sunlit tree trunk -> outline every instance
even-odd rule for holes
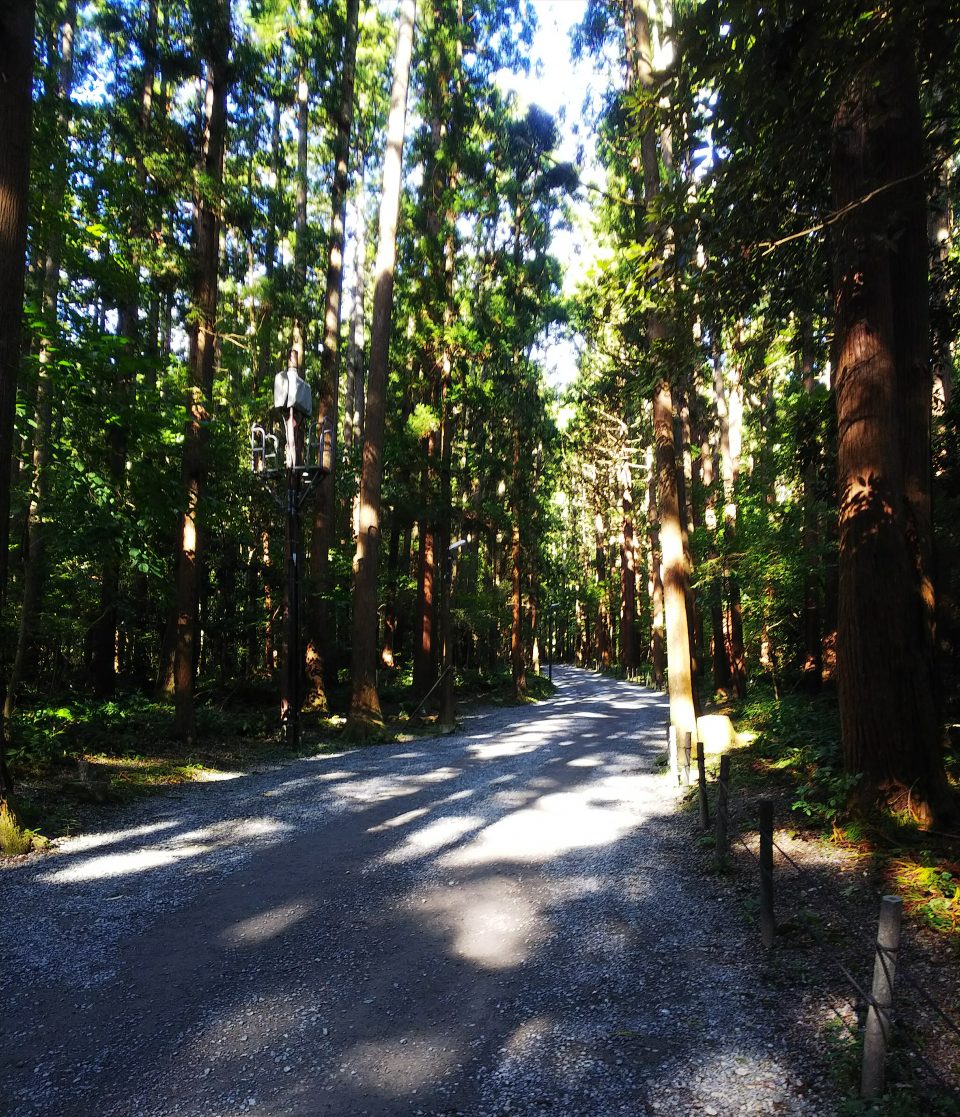
[[[677,732],[690,732],[696,740],[696,724],[688,613],[689,580],[687,562],[684,552],[674,436],[674,407],[670,380],[661,375],[653,392],[653,417],[665,619],[669,699],[672,725]],[[633,0],[632,12],[636,51],[633,68],[637,85],[652,98],[655,90],[648,0]],[[641,158],[645,201],[649,209],[662,191],[656,136],[651,122],[641,132]],[[663,347],[668,331],[656,309],[648,312],[647,335],[653,351]],[[660,240],[663,231],[653,225],[650,231]]]
[[[672,724],[678,732],[696,732],[692,671],[687,614],[687,563],[684,555],[676,477],[677,472],[673,432],[673,405],[669,383],[661,381],[655,390],[653,415],[656,452],[657,486],[664,594],[664,605],[667,645],[668,684]]]
[[[357,219],[353,237],[354,249],[354,279],[351,294],[351,305],[345,365],[343,432],[344,446],[351,447],[362,437],[364,386],[363,364],[364,346],[364,308],[366,289],[366,209],[362,165],[356,210]]]
[[[889,31],[875,23],[870,29],[888,40],[850,80],[833,121],[832,179],[834,209],[843,214],[833,233],[840,522],[838,664],[844,759],[847,772],[862,774],[853,794],[863,808],[879,803],[910,809],[926,821],[946,818],[956,810],[944,774],[935,692],[932,619],[934,602],[930,571],[930,400],[925,164],[917,75],[909,29],[899,19]]]
[[[175,707],[175,732],[189,740],[193,738],[194,687],[202,554],[202,516],[207,462],[205,425],[208,421],[215,373],[220,223],[219,193],[222,186],[229,80],[230,9],[227,0],[219,0],[208,25],[201,30],[201,48],[206,68],[205,125],[194,203],[194,243],[195,277],[193,296],[195,319],[190,328],[188,414],[184,438],[183,471],[185,509],[180,518],[176,597],[176,639],[174,663]]]
[[[415,0],[403,0],[400,10],[396,57],[387,130],[374,294],[374,300],[360,494],[358,535],[354,566],[355,575],[352,644],[352,688],[350,722],[359,727],[382,720],[376,684],[377,580],[387,372],[392,308],[407,93],[411,63],[416,5]]]
[[[274,103],[271,116],[270,165],[273,178],[272,186],[268,199],[263,266],[264,272],[264,294],[260,309],[260,318],[257,337],[256,360],[253,381],[253,396],[258,396],[262,379],[270,378],[273,372],[274,340],[274,281],[276,266],[277,238],[277,198],[281,188],[281,125],[282,107],[278,98]],[[274,79],[279,85],[282,75],[282,60],[278,55]]]

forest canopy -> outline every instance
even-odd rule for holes
[[[338,713],[363,737],[396,713],[454,719],[454,693],[503,683],[521,701],[547,659],[573,661],[668,689],[672,730],[691,733],[712,697],[742,698],[754,687],[837,695],[850,806],[907,809],[928,822],[956,814],[947,765],[957,715],[958,533],[956,176],[960,133],[960,15],[948,0],[908,4],[784,0],[766,7],[733,0],[588,0],[570,46],[576,57],[615,60],[580,123],[596,136],[597,166],[577,167],[562,155],[566,123],[504,91],[503,73],[528,70],[538,8],[526,0],[194,0],[187,6],[156,0],[5,0],[0,18],[0,573],[2,654],[6,681],[1,795],[12,803],[18,776],[83,754],[66,724],[145,700],[167,709],[170,732],[193,743],[210,704],[273,703],[280,684],[282,725]],[[573,206],[589,206],[593,260],[572,295],[556,234],[571,227]],[[571,384],[550,382],[545,355],[558,335],[576,336],[580,365]],[[311,408],[275,407],[277,374],[306,382]]]

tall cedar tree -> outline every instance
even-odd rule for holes
[[[32,107],[34,20],[34,0],[8,0],[0,6],[0,132],[3,139],[0,148],[0,601],[5,596],[8,570],[11,458],[21,340],[22,311],[24,287]],[[0,746],[0,799],[7,800],[13,789],[6,761],[7,734],[5,729]]]
[[[352,690],[349,721],[356,730],[379,722],[382,718],[376,680],[377,634],[377,581],[380,535],[380,500],[382,481],[388,364],[393,295],[407,97],[413,46],[416,0],[403,0],[401,5],[390,107],[387,127],[373,305],[356,554],[354,560],[354,589],[352,635]]]
[[[323,327],[323,341],[318,397],[318,435],[324,455],[329,451],[330,473],[323,478],[315,509],[310,564],[313,592],[308,604],[307,672],[310,682],[309,703],[313,708],[325,709],[327,705],[325,679],[332,656],[330,616],[325,604],[330,594],[329,555],[334,536],[340,354],[341,304],[350,143],[354,111],[354,88],[359,29],[360,0],[347,0],[342,73],[334,143],[334,170],[331,192],[331,234],[328,247]]]
[[[864,808],[879,802],[912,809],[928,820],[943,820],[955,812],[944,773],[934,681],[933,588],[931,577],[930,444],[931,374],[929,356],[927,211],[924,178],[925,158],[914,42],[907,19],[884,12],[872,24],[873,48],[848,84],[833,120],[832,177],[834,207],[839,216],[833,236],[840,527],[838,661],[844,758],[848,772],[862,774],[854,794]]]
[[[229,0],[215,0],[210,11],[195,9],[197,43],[206,72],[203,134],[200,163],[196,175],[194,205],[194,266],[193,313],[189,342],[189,386],[183,457],[184,510],[180,521],[176,592],[176,639],[174,665],[175,701],[175,731],[190,740],[194,729],[194,684],[202,555],[202,518],[207,462],[205,427],[210,420],[216,357],[216,323],[219,283],[220,198],[227,127],[227,101],[230,77],[229,61],[231,26]]]

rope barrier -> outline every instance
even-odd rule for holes
[[[850,986],[854,989],[865,1005],[874,1008],[886,1043],[890,1041],[886,1013],[855,977],[843,961],[834,945],[826,941],[809,917],[803,919],[804,929],[821,950],[837,968]],[[905,972],[903,960],[898,957],[900,986],[918,995],[921,1001],[960,1039],[960,1025],[939,1005],[935,999],[911,972]],[[925,1071],[950,1098],[960,1100],[960,1090],[950,1084],[923,1054],[912,1047],[905,1053]],[[828,894],[826,901],[832,915],[837,918],[843,929],[856,940],[863,939],[862,929],[856,927],[845,911]],[[810,879],[810,875],[775,839],[772,846],[802,879]],[[887,978],[891,976],[885,949],[875,944],[874,949]],[[854,1028],[832,1003],[830,1009],[852,1035],[859,1036],[860,1028]],[[761,860],[745,841],[742,834],[736,833],[736,839],[757,866]],[[903,1020],[902,1006],[896,1014]]]

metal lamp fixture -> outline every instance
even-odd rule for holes
[[[300,682],[300,511],[321,478],[333,471],[334,438],[333,427],[326,421],[317,429],[310,421],[313,413],[311,388],[300,375],[296,351],[292,351],[288,367],[275,375],[273,397],[273,421],[266,424],[252,423],[250,435],[252,473],[265,485],[284,514],[287,581],[285,619],[285,652],[281,685],[281,725],[287,741],[293,745],[299,744]]]

